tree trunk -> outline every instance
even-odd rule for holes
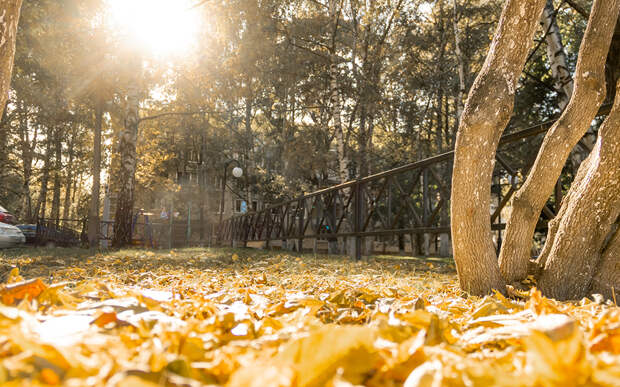
[[[589,294],[602,294],[605,298],[617,301],[620,297],[620,232],[616,230],[602,254],[601,261],[597,272],[593,280]]]
[[[595,0],[588,25],[583,39],[577,66],[573,95],[569,104],[560,118],[547,133],[539,151],[537,158],[524,184],[515,195],[512,201],[512,211],[508,220],[504,243],[501,250],[499,261],[502,274],[507,282],[515,282],[527,278],[532,237],[541,212],[548,198],[552,193],[570,152],[587,131],[605,97],[605,62],[620,7],[620,0]]]
[[[550,244],[548,257],[544,263],[544,270],[538,284],[546,296],[561,299],[577,299],[587,295],[593,277],[601,260],[601,255],[610,234],[614,231],[614,224],[620,214],[620,97],[617,97],[611,112],[601,127],[598,141],[587,163],[582,166],[585,172],[579,171],[580,179],[571,188],[569,195],[562,205],[561,216],[557,222],[557,228],[545,244]],[[620,81],[616,89],[620,89]],[[603,275],[610,275],[606,271]]]
[[[40,193],[37,202],[36,209],[34,212],[35,216],[32,220],[33,223],[37,221],[36,217],[46,218],[47,195],[49,178],[49,172],[51,168],[51,139],[48,137],[46,140],[47,144],[46,147],[42,179],[41,180],[41,184]]]
[[[63,131],[59,126],[55,132],[55,146],[54,150],[55,154],[54,177],[53,196],[52,201],[51,218],[57,222],[60,218],[60,198],[62,166],[62,139]]]
[[[63,219],[69,219],[70,215],[71,201],[71,195],[74,176],[73,173],[73,163],[75,155],[74,148],[76,133],[75,127],[72,132],[72,136],[69,142],[68,147],[69,160],[68,161],[66,181],[65,188],[65,193],[63,207]]]
[[[135,175],[137,163],[137,141],[139,121],[139,95],[140,89],[138,83],[135,82],[129,87],[126,102],[124,127],[120,135],[119,145],[120,163],[118,195],[114,227],[114,233],[113,246],[119,248],[130,245],[132,240],[132,221],[134,201],[135,179]]]
[[[505,5],[486,61],[473,86],[463,112],[457,136],[454,163],[451,207],[454,256],[462,290],[475,295],[489,294],[493,289],[504,292],[505,284],[500,274],[492,237],[489,210],[491,202],[490,190],[496,150],[501,136],[512,115],[517,84],[533,39],[545,0],[534,0],[528,1],[508,0]]]
[[[104,102],[99,89],[96,96],[95,109],[94,142],[92,173],[93,181],[89,213],[88,236],[90,247],[93,248],[98,246],[99,242],[100,223],[99,216],[100,205],[101,171],[101,146],[102,132],[103,110]]]
[[[0,117],[6,106],[12,75],[18,24],[20,15],[22,0],[5,0],[0,3],[0,110]]]
[[[329,12],[330,24],[332,31],[330,53],[330,66],[329,70],[330,84],[330,105],[337,144],[338,164],[338,169],[340,180],[343,183],[350,180],[349,173],[349,161],[346,154],[346,148],[344,132],[342,123],[341,104],[341,98],[339,90],[338,77],[337,48],[337,38],[340,14],[341,12],[341,1],[334,0],[330,0],[329,5]]]
[[[565,109],[569,102],[573,91],[573,80],[570,72],[568,68],[568,62],[560,31],[556,19],[556,14],[552,0],[547,0],[541,20],[543,31],[547,33],[545,40],[547,45],[547,55],[554,82],[554,87],[558,94],[558,104],[561,111]]]
[[[466,94],[465,65],[463,55],[461,49],[461,39],[458,24],[459,19],[458,4],[457,0],[453,0],[453,25],[455,40],[455,54],[457,58],[459,79],[459,87],[457,95],[456,108],[456,113],[457,121],[461,118],[464,107],[464,101]]]

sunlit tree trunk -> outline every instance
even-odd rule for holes
[[[465,64],[461,48],[461,38],[458,23],[460,16],[458,9],[458,0],[453,0],[453,25],[455,40],[455,53],[458,63],[459,85],[456,104],[456,113],[457,121],[461,117],[464,107],[464,101],[466,93]]]
[[[36,208],[34,212],[33,222],[37,220],[37,217],[46,218],[47,197],[49,178],[51,166],[51,139],[48,134],[48,138],[46,140],[46,148],[44,158],[43,175],[41,179],[41,184],[39,196],[37,202]],[[48,133],[50,131],[48,128]]]
[[[74,170],[73,165],[75,154],[74,149],[76,138],[76,130],[77,129],[73,128],[67,151],[69,156],[68,163],[66,170],[67,175],[66,176],[64,199],[63,208],[63,219],[69,219],[70,215],[71,203],[71,197],[74,174]]]
[[[20,15],[22,0],[4,0],[0,2],[0,110],[0,117],[5,109],[11,81],[14,58],[18,24]]]
[[[36,127],[31,137],[26,108],[22,102],[20,101],[18,114],[20,118],[19,129],[23,179],[22,188],[22,202],[20,214],[20,217],[24,219],[32,219],[32,214],[31,184],[34,153],[38,140],[38,126]]]
[[[616,229],[601,255],[601,260],[591,285],[590,294],[601,294],[606,298],[612,300],[620,299],[620,231]]]
[[[491,233],[489,209],[491,202],[490,190],[496,150],[501,136],[512,115],[517,84],[528,54],[546,0],[521,1],[517,0],[508,0],[505,5],[486,61],[471,90],[462,115],[456,142],[452,188],[451,209],[452,220],[451,225],[455,260],[462,289],[474,295],[487,294],[493,290],[504,291],[505,283],[500,274]]]
[[[135,181],[135,175],[137,164],[137,143],[139,120],[139,100],[140,88],[138,82],[133,82],[128,89],[127,94],[125,110],[124,127],[121,132],[119,142],[120,168],[118,178],[118,195],[114,227],[114,233],[113,246],[118,248],[130,245],[132,240],[132,221],[134,201]],[[132,65],[132,69],[136,70],[136,74],[140,74],[140,61],[136,60]]]
[[[55,158],[54,169],[53,192],[51,214],[51,218],[57,222],[60,218],[60,206],[62,165],[62,141],[63,131],[60,124],[55,131],[54,136],[54,154]]]
[[[93,181],[89,211],[88,236],[90,247],[97,247],[99,243],[100,222],[99,215],[100,204],[101,170],[101,146],[102,134],[103,106],[104,102],[101,96],[101,91],[97,90],[95,106],[95,115],[94,134],[93,138],[94,142],[92,171]]]
[[[620,96],[617,96],[611,112],[602,125],[596,145],[591,155],[579,172],[579,178],[572,186],[552,229],[546,244],[550,246],[543,259],[544,270],[539,282],[539,286],[546,296],[562,299],[577,299],[587,294],[591,283],[601,261],[603,252],[609,239],[610,234],[615,231],[614,224],[620,214]],[[612,268],[607,268],[601,273],[605,276],[619,276]],[[620,89],[620,81],[617,89]]]
[[[502,247],[499,260],[501,272],[506,280],[510,282],[519,281],[527,277],[531,243],[539,216],[548,198],[552,193],[566,161],[571,151],[587,131],[605,97],[605,63],[618,14],[619,0],[595,0],[588,25],[583,39],[575,76],[575,84],[571,101],[560,118],[547,133],[540,149],[536,160],[524,184],[515,195],[512,201],[512,211],[508,220],[504,243]]]

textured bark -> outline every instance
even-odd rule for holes
[[[341,112],[342,108],[338,80],[337,53],[337,37],[340,14],[341,1],[331,0],[329,4],[329,13],[332,29],[332,41],[330,50],[331,60],[329,72],[330,80],[330,103],[332,115],[332,119],[334,127],[337,144],[338,162],[338,170],[340,179],[343,183],[349,180],[349,161],[346,154],[346,149],[344,132],[342,122]]]
[[[601,128],[599,137],[591,156],[583,167],[587,172],[580,171],[581,179],[571,189],[569,200],[564,201],[556,230],[552,239],[548,239],[547,244],[551,244],[542,275],[538,284],[545,295],[559,299],[576,299],[586,296],[601,258],[601,254],[620,212],[620,98],[616,98],[613,108]]]
[[[459,89],[457,94],[456,109],[456,114],[457,120],[461,118],[464,107],[464,100],[466,92],[465,67],[465,64],[461,49],[461,44],[460,31],[458,25],[459,17],[457,0],[453,0],[453,4],[454,12],[453,25],[455,40],[455,53],[458,62],[459,84]]]
[[[118,195],[114,227],[114,233],[113,246],[119,248],[130,245],[132,240],[132,221],[134,201],[135,179],[135,175],[137,164],[137,141],[139,121],[139,85],[135,81],[128,90],[126,102],[124,127],[120,135],[119,147],[120,161],[120,167],[118,179]]]
[[[69,154],[68,165],[66,171],[65,193],[63,207],[63,212],[62,219],[69,219],[70,215],[71,203],[71,197],[73,181],[74,177],[73,172],[73,164],[75,155],[74,148],[76,133],[75,127],[72,131],[72,136],[70,141],[68,145],[68,156]]]
[[[36,208],[34,212],[34,217],[32,220],[33,222],[37,221],[37,217],[46,218],[47,197],[49,177],[49,173],[51,168],[51,139],[48,138],[46,141],[46,149],[44,159],[43,175],[41,180],[41,184],[40,193],[37,202]]]
[[[500,274],[493,242],[489,217],[491,198],[490,190],[496,150],[501,136],[512,114],[517,84],[533,39],[545,0],[526,1],[507,0],[485,63],[472,88],[462,116],[457,136],[453,172],[451,205],[454,257],[462,289],[474,295],[488,294],[494,289],[505,292],[505,284]]]
[[[0,2],[0,110],[0,117],[5,109],[11,81],[15,50],[16,38],[22,0],[4,0]]]
[[[556,19],[556,14],[552,0],[547,0],[541,20],[542,29],[547,33],[545,40],[547,45],[547,55],[554,82],[554,86],[558,93],[558,103],[560,110],[564,110],[568,104],[573,91],[573,80],[570,72],[568,68],[568,62],[560,31]]]
[[[605,298],[618,301],[620,298],[620,232],[616,231],[603,252],[597,273],[594,277],[589,294],[602,294]]]
[[[97,247],[99,243],[100,222],[99,215],[100,206],[101,166],[101,148],[102,132],[103,110],[103,100],[98,92],[95,110],[94,141],[93,160],[92,170],[93,182],[89,212],[88,235],[89,243],[91,247]]]
[[[54,147],[55,158],[54,169],[53,192],[51,214],[51,218],[57,221],[60,219],[60,198],[62,166],[62,141],[63,131],[59,126],[55,132]]]
[[[515,195],[512,201],[512,211],[508,220],[504,243],[501,250],[499,261],[502,274],[508,282],[515,282],[526,278],[530,256],[531,242],[539,216],[559,177],[571,151],[587,131],[605,97],[605,71],[604,66],[620,6],[620,0],[595,0],[580,50],[575,79],[574,91],[570,102],[560,118],[548,132],[542,144],[535,162],[524,184]]]

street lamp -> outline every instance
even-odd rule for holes
[[[230,159],[232,160],[227,161],[224,168],[223,178],[222,189],[220,204],[219,227],[218,227],[220,235],[221,235],[222,224],[225,207],[225,198],[227,179],[228,169],[231,164],[236,163],[237,165],[232,171],[233,176],[236,178],[241,178],[243,175],[243,170],[240,165],[238,161],[234,159]]]

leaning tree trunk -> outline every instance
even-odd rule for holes
[[[11,81],[14,58],[18,24],[20,15],[22,0],[5,0],[0,3],[0,110],[0,117],[5,109]]]
[[[617,301],[620,297],[620,231],[616,230],[606,247],[602,253],[601,260],[599,264],[598,270],[593,279],[590,291],[591,294],[602,294],[605,298]]]
[[[137,141],[139,121],[139,89],[136,83],[128,91],[126,105],[125,120],[124,127],[121,133],[119,143],[120,165],[120,169],[118,177],[118,195],[114,227],[114,233],[113,246],[118,248],[130,245],[132,238],[132,221],[134,201],[135,181],[135,175],[137,164]]]
[[[605,97],[605,63],[620,6],[620,0],[595,0],[580,50],[575,77],[574,91],[570,102],[560,118],[547,133],[539,151],[537,158],[524,184],[515,195],[512,201],[512,211],[508,220],[504,243],[501,250],[499,261],[501,273],[508,282],[520,281],[527,277],[532,239],[539,216],[559,177],[571,151],[587,131]]]
[[[545,244],[550,244],[549,253],[545,256],[544,269],[538,284],[545,295],[559,299],[576,299],[586,296],[602,257],[602,253],[614,229],[614,224],[620,213],[620,96],[617,95],[612,111],[604,122],[599,132],[599,137],[594,150],[579,172],[579,180],[574,183],[563,205],[553,233]],[[602,275],[609,276],[617,276],[619,272],[608,272],[609,268]],[[616,88],[620,90],[620,81]]]
[[[505,291],[505,284],[500,274],[492,238],[489,209],[491,202],[491,184],[496,150],[501,136],[512,115],[517,84],[533,39],[545,0],[522,1],[518,0],[507,0],[485,63],[473,86],[463,112],[457,135],[453,173],[451,207],[454,256],[462,289],[474,295],[489,294],[492,290]]]

